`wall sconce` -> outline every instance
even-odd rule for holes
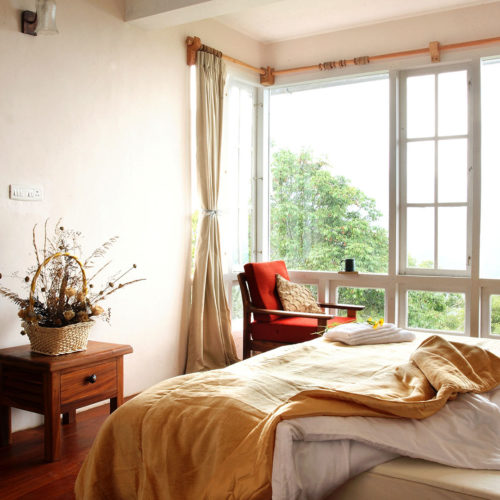
[[[37,0],[36,7],[36,12],[28,11],[22,11],[22,31],[23,33],[35,36],[44,34],[57,34],[58,30],[56,24],[56,0]]]

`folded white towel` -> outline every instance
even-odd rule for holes
[[[414,333],[397,327],[393,324],[387,323],[382,326],[375,329],[366,323],[347,323],[331,328],[324,334],[324,338],[333,341],[340,341],[348,345],[377,344],[399,342],[410,341],[415,339]]]

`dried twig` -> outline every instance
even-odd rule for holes
[[[46,251],[47,235],[47,227],[49,219],[47,218],[44,225],[44,246],[43,253],[44,261],[47,257]]]
[[[124,288],[125,286],[145,280],[145,278],[140,278],[142,279],[138,279],[118,285],[117,287],[110,291],[99,296],[94,302],[94,303],[103,300],[120,289]]]
[[[91,278],[87,279],[88,284],[89,283],[104,269],[112,262],[110,261],[109,261],[101,267]]]
[[[91,254],[84,263],[84,267],[90,267],[94,264],[93,260],[104,256],[114,243],[118,240],[119,236],[114,236],[104,243]]]
[[[20,297],[15,293],[1,286],[0,287],[0,294],[1,294],[12,301],[17,305],[20,307],[24,307],[28,305],[29,301],[30,300],[24,299]]]
[[[38,250],[36,242],[36,230],[37,224],[35,224],[33,228],[32,234],[33,236],[33,244],[35,252],[36,259],[38,267],[40,266],[40,262]]]

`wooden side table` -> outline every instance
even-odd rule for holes
[[[77,408],[110,398],[110,413],[123,403],[123,356],[133,351],[132,346],[90,341],[86,351],[57,356],[49,356],[31,352],[29,344],[0,350],[0,447],[10,444],[11,426],[11,406],[44,415],[45,461],[54,461],[60,459],[61,413],[63,414],[63,424],[75,422]]]

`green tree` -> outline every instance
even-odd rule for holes
[[[500,334],[500,295],[491,295],[491,333]]]
[[[387,272],[388,240],[387,231],[376,224],[381,215],[374,201],[357,188],[351,185],[348,179],[333,174],[332,169],[326,162],[314,159],[308,150],[296,155],[288,150],[280,150],[274,154],[271,168],[272,174],[271,215],[271,257],[285,259],[289,268],[313,270],[337,270],[341,268],[341,261],[346,258],[355,258],[357,269],[366,272]]]
[[[417,328],[434,329],[452,331],[464,331],[465,309],[464,295],[458,293],[438,292],[422,291],[412,290],[408,292],[408,326]]]
[[[334,170],[325,161],[314,159],[310,151],[306,151],[296,154],[288,150],[281,150],[274,153],[271,166],[272,178],[272,189],[270,201],[271,215],[271,228],[270,245],[272,259],[284,259],[290,269],[317,270],[341,270],[341,261],[346,258],[355,258],[357,270],[365,272],[386,272],[388,259],[388,232],[377,224],[381,216],[374,201],[353,185],[343,176],[334,175]],[[408,296],[408,323],[410,327],[454,331],[464,331],[464,299],[462,294],[420,291],[409,291]],[[339,291],[339,302],[361,304],[367,307],[358,317],[364,321],[370,316],[377,318],[384,316],[384,291],[377,289],[347,288],[341,287]],[[497,314],[492,321],[492,331],[500,331],[500,297],[494,308]],[[431,263],[417,263],[413,256],[408,256],[409,266],[428,267]]]
[[[338,303],[343,304],[360,304],[365,305],[365,309],[357,313],[357,317],[358,321],[365,321],[371,317],[375,319],[384,318],[385,316],[385,291],[381,289],[352,288],[341,287],[338,290]]]

